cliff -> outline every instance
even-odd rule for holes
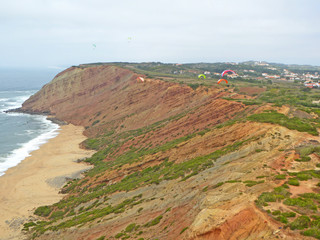
[[[266,115],[265,120],[276,111],[284,118],[297,110],[286,107],[281,108],[265,104],[245,104],[241,99],[254,99],[253,97],[235,92],[233,88],[226,89],[220,86],[199,87],[194,89],[187,85],[151,78],[117,66],[103,65],[101,66],[72,67],[59,74],[48,84],[24,103],[21,110],[26,112],[51,114],[60,120],[87,127],[85,133],[88,137],[82,146],[97,150],[96,155],[84,161],[95,166],[85,174],[84,178],[71,181],[61,191],[65,196],[63,200],[56,204],[39,208],[36,213],[44,222],[30,224],[26,228],[34,238],[39,239],[271,239],[279,238],[294,239],[309,239],[292,228],[284,229],[283,223],[269,213],[279,209],[286,212],[293,211],[294,207],[267,200],[261,204],[261,197],[267,192],[272,192],[290,178],[287,170],[306,170],[306,163],[294,161],[298,158],[297,147],[313,145],[319,143],[319,137],[305,128],[297,131],[282,122],[278,124],[263,123],[258,117]],[[310,156],[312,167],[319,159],[315,154]],[[281,201],[290,197],[282,192],[277,195]],[[292,222],[304,214],[300,212],[293,218]],[[306,188],[302,192],[313,191],[312,187]],[[139,81],[140,76],[144,77],[146,81]],[[293,194],[294,190],[290,185],[289,189]]]
[[[121,121],[122,125],[126,125],[126,130],[142,127],[169,117],[186,110],[188,108],[193,108],[200,105],[212,96],[208,94],[197,94],[189,87],[182,87],[176,84],[150,79],[143,82],[137,79],[139,75],[128,70],[114,66],[101,66],[85,68],[72,67],[64,71],[56,76],[53,81],[46,85],[37,93],[24,103],[21,110],[36,113],[43,113],[53,115],[58,118],[76,125],[90,126],[95,125],[99,120],[100,124],[115,121]],[[130,117],[135,114],[134,118]]]

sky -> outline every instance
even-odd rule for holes
[[[221,62],[237,62],[253,60],[293,64],[299,64],[320,65],[320,0],[314,0],[155,0],[17,0],[1,0],[0,17],[0,68],[36,68],[61,70],[71,66],[83,63],[104,62],[147,62],[151,61],[171,63]]]

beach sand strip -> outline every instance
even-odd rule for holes
[[[49,205],[58,202],[64,195],[58,193],[60,189],[66,182],[70,178],[75,178],[80,177],[81,173],[90,168],[87,164],[75,162],[79,159],[91,156],[95,151],[80,149],[79,144],[87,138],[83,134],[84,128],[70,124],[62,126],[59,135],[51,139],[37,150],[32,152],[30,157],[28,157],[15,167],[8,169],[4,175],[0,177],[0,240],[25,239],[25,237],[21,232],[24,223],[33,219],[33,212],[38,206]]]

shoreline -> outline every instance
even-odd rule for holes
[[[39,121],[39,124],[46,126],[41,128],[41,132],[37,132],[39,134],[30,139],[17,145],[15,149],[11,150],[6,157],[1,159],[2,161],[0,164],[0,176],[3,176],[9,169],[18,165],[25,159],[30,156],[33,151],[38,150],[41,146],[47,142],[52,138],[56,137],[60,131],[61,125],[57,124],[50,120],[47,116],[39,115],[35,115],[37,119],[33,119],[33,121]],[[28,114],[20,113],[26,115]]]
[[[69,125],[60,126],[59,134],[55,137],[50,139],[37,150],[33,151],[30,156],[26,158],[16,166],[8,169],[0,178],[0,240],[19,239],[26,239],[21,231],[24,222],[33,219],[33,211],[40,206],[52,204],[62,199],[64,195],[59,193],[60,188],[65,184],[68,178],[75,178],[80,177],[82,172],[92,167],[90,165],[75,162],[79,159],[91,156],[95,151],[80,149],[79,144],[87,138],[83,134],[84,127]]]

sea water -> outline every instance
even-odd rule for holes
[[[2,90],[0,85],[0,176],[4,174],[6,170],[17,165],[27,157],[29,156],[32,151],[39,149],[39,147],[50,139],[58,135],[59,131],[59,126],[46,119],[46,116],[17,113],[5,113],[6,110],[13,109],[21,107],[22,103],[26,100],[38,90]]]

